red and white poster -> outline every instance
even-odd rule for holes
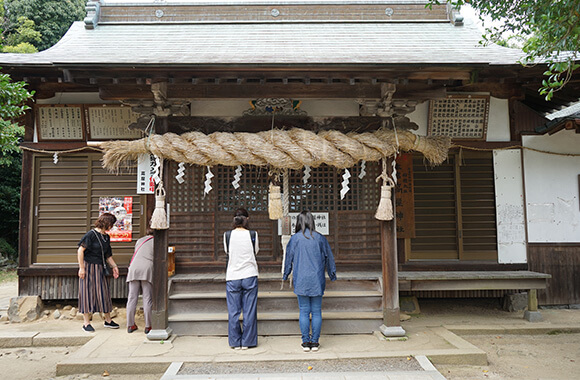
[[[117,218],[117,222],[109,232],[111,242],[132,242],[132,215],[133,197],[101,197],[99,200],[99,215],[107,212],[113,214]]]

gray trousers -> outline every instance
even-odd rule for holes
[[[151,327],[152,303],[152,284],[147,281],[140,281],[137,280],[128,282],[128,298],[126,310],[127,318],[127,327],[135,326],[135,316],[137,303],[140,292],[142,289],[144,314],[145,320],[145,327]]]

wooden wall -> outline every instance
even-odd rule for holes
[[[538,291],[538,300],[540,305],[561,305],[580,304],[580,244],[541,244],[535,243],[528,246],[529,270],[539,272],[551,274],[552,278],[548,282],[548,289]]]

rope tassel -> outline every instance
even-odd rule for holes
[[[268,205],[269,219],[274,220],[281,219],[283,215],[283,210],[281,196],[280,187],[270,183],[269,188],[269,201]]]
[[[150,224],[152,229],[161,230],[169,228],[167,220],[167,215],[165,207],[165,196],[166,194],[163,186],[163,182],[160,182],[155,192],[156,205],[152,215]]]
[[[393,208],[391,198],[391,189],[395,186],[390,178],[389,181],[391,185],[381,185],[381,196],[380,201],[375,215],[375,219],[387,221],[393,220]]]
[[[387,173],[386,158],[383,158],[383,169],[382,174],[375,180],[378,182],[383,179],[383,183],[381,187],[381,195],[379,203],[377,210],[375,214],[375,218],[379,220],[388,221],[393,220],[393,211],[392,198],[391,191],[395,184],[392,179],[388,177]]]

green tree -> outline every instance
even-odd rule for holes
[[[450,0],[450,4],[457,8],[467,4],[477,10],[482,21],[491,20],[494,24],[486,29],[483,37],[485,42],[496,42],[502,40],[506,34],[522,36],[526,39],[522,48],[526,55],[522,62],[525,66],[540,63],[547,63],[548,69],[543,73],[546,77],[539,91],[548,100],[571,79],[573,72],[579,68],[578,60],[580,56],[580,0]],[[428,8],[435,4],[440,4],[440,0],[429,0]]]
[[[4,22],[4,34],[6,37],[18,33],[19,22],[19,18],[23,17],[33,22],[34,28],[41,36],[39,41],[25,41],[33,44],[39,50],[44,50],[52,46],[59,41],[74,21],[83,20],[86,13],[85,8],[86,0],[3,0],[5,9]]]
[[[0,225],[0,255],[13,261],[17,259],[18,228],[19,216],[20,187],[21,157],[19,146],[19,139],[24,133],[24,128],[13,121],[22,115],[30,108],[26,103],[34,94],[26,90],[24,82],[12,82],[10,76],[6,74],[0,74],[0,179],[0,214],[2,218]]]
[[[12,82],[10,76],[2,73],[0,76],[0,166],[8,166],[12,163],[13,153],[19,152],[19,139],[24,133],[24,128],[13,121],[25,113],[30,107],[26,104],[28,100],[32,98],[33,93],[27,91],[25,82]]]
[[[0,256],[15,262],[18,256],[17,252],[19,223],[20,182],[21,164],[22,158],[20,153],[10,152],[11,160],[11,165],[0,165],[0,177],[3,179],[0,182],[0,215],[2,215],[2,220],[0,223]]]
[[[18,23],[19,25],[15,32],[6,36],[4,40],[4,45],[1,51],[8,53],[33,53],[38,51],[34,44],[41,41],[41,34],[34,29],[35,25],[33,21],[22,16],[18,18]]]

